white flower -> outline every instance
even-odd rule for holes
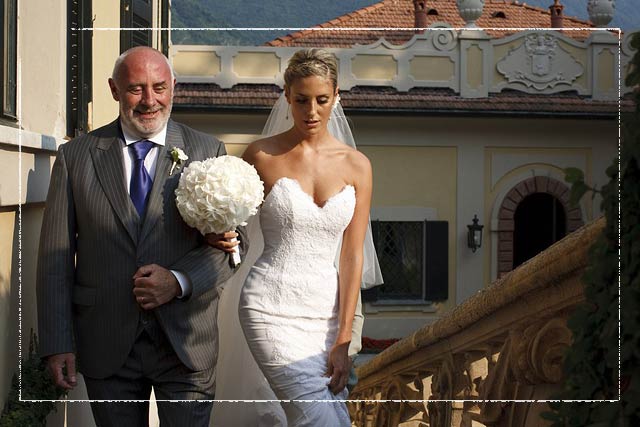
[[[177,147],[173,147],[170,151],[170,154],[172,158],[173,162],[170,170],[169,175],[172,175],[174,170],[177,166],[181,166],[184,161],[188,160],[188,156],[184,152],[183,150]]]
[[[190,226],[198,229],[202,234],[213,233],[218,234],[232,230],[241,225],[245,225],[248,218],[256,213],[264,198],[264,186],[254,167],[238,157],[226,155],[216,158],[212,158],[202,161],[193,161],[182,173],[178,186],[175,191],[177,208],[185,222]]]

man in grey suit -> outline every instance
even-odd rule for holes
[[[213,400],[217,351],[217,287],[233,274],[228,253],[208,245],[199,232],[184,223],[175,205],[174,192],[182,169],[172,173],[172,149],[182,149],[189,158],[186,162],[224,155],[226,150],[221,142],[169,119],[175,80],[167,59],[159,52],[146,46],[128,50],[117,59],[109,85],[114,99],[119,102],[119,118],[107,125],[61,146],[53,168],[42,228],[38,265],[37,286],[40,350],[57,384],[69,390],[76,385],[76,362],[85,379],[89,398],[93,400],[149,400],[152,387],[158,400]],[[92,403],[92,410],[98,426],[148,426],[148,403],[112,403]],[[162,425],[187,426],[208,426],[212,402],[157,402]],[[246,252],[246,238],[240,229],[241,253]]]

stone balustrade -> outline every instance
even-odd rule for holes
[[[563,355],[573,338],[565,323],[573,309],[584,300],[582,278],[588,263],[588,250],[605,226],[603,217],[574,232],[459,305],[441,319],[420,329],[388,348],[357,370],[359,381],[349,398],[360,401],[348,403],[354,425],[365,427],[400,426],[406,427],[483,426],[519,426],[540,425],[539,413],[549,409],[546,404],[531,401],[552,398],[561,388]],[[512,403],[515,399],[529,402]]]
[[[339,87],[345,91],[357,86],[379,86],[392,87],[403,93],[413,88],[437,88],[448,89],[463,98],[484,98],[508,89],[533,94],[547,94],[571,92],[597,100],[617,101],[620,92],[625,94],[633,90],[623,84],[634,51],[630,45],[630,33],[624,34],[621,41],[615,33],[603,30],[581,30],[590,34],[584,41],[571,38],[570,33],[547,30],[526,30],[504,37],[492,37],[480,30],[456,30],[445,26],[431,29],[414,37],[403,45],[395,45],[383,39],[369,45],[357,45],[347,48],[327,48],[337,56],[339,64]],[[225,89],[240,84],[273,84],[283,87],[283,72],[289,59],[299,47],[243,46],[212,46],[172,45],[169,55],[180,83],[214,83]]]

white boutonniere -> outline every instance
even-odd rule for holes
[[[170,151],[170,155],[171,155],[173,162],[169,173],[170,177],[173,173],[176,167],[180,168],[183,162],[187,160],[188,160],[188,156],[185,154],[183,150],[177,147],[173,147]]]

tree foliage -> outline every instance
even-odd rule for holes
[[[568,322],[574,341],[565,358],[566,383],[562,395],[558,397],[564,400],[616,400],[616,402],[556,403],[551,405],[554,412],[545,416],[554,421],[553,426],[640,426],[640,225],[638,221],[640,214],[640,92],[635,91],[636,111],[622,116],[622,136],[620,158],[615,160],[606,172],[610,180],[599,192],[602,196],[602,206],[606,219],[606,229],[590,250],[590,265],[584,278],[586,303],[577,309]],[[640,33],[635,33],[631,46],[636,49],[631,72],[626,79],[627,86],[640,87]],[[596,191],[586,185],[581,172],[569,168],[566,178],[572,185],[572,198],[577,201],[588,191]],[[620,273],[617,267],[620,255]]]

